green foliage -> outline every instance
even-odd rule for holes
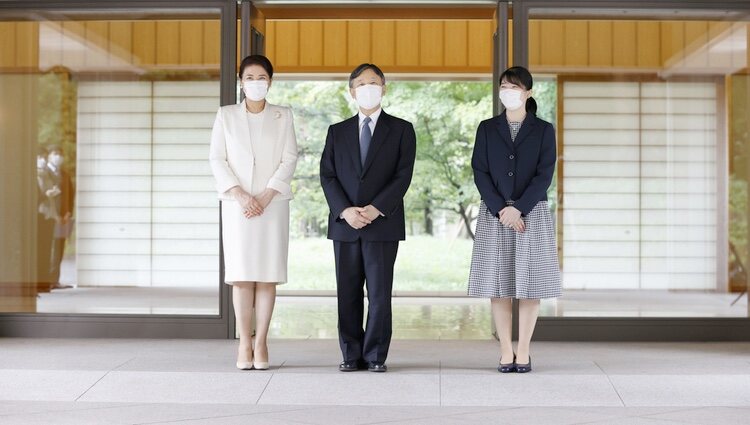
[[[434,212],[444,210],[453,212],[455,218],[470,221],[468,207],[479,202],[479,198],[471,174],[470,161],[476,127],[480,121],[491,116],[491,84],[486,82],[389,82],[383,106],[388,113],[406,119],[414,124],[417,135],[417,159],[413,181],[405,200],[409,227],[420,233],[425,231],[427,220],[431,219]],[[351,101],[346,82],[305,82],[275,81],[268,100],[272,103],[293,106],[300,156],[293,186],[296,198],[293,204],[293,235],[298,237],[325,234],[327,206],[319,185],[319,160],[324,144],[328,126],[356,114],[356,105]]]

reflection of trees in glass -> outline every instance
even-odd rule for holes
[[[479,197],[473,182],[470,163],[476,128],[480,121],[491,116],[491,84],[487,82],[389,82],[384,103],[385,111],[414,123],[418,144],[417,159],[413,182],[405,200],[408,226],[415,233],[433,234],[433,219],[439,211],[447,211],[463,223],[465,235],[472,235],[470,224],[474,217],[472,207],[478,203]],[[354,115],[355,108],[350,99],[344,82],[289,82],[275,81],[269,100],[273,103],[292,105],[295,113],[300,154],[295,182],[294,235],[324,235],[326,225],[327,207],[318,182],[318,163],[324,142],[328,125]]]
[[[75,82],[71,78],[70,70],[63,67],[56,67],[40,77],[38,142],[40,146],[48,147],[52,145],[62,146],[65,158],[64,167],[71,175],[75,179],[76,138],[77,90]]]
[[[748,178],[748,159],[747,150],[750,145],[750,122],[748,122],[748,113],[750,109],[748,102],[748,93],[750,93],[750,77],[734,75],[732,78],[731,89],[733,93],[731,109],[731,138],[732,142],[730,163],[729,208],[730,278],[731,289],[736,291],[741,290],[745,287],[745,276],[739,273],[740,264],[747,268],[750,253],[748,249]]]

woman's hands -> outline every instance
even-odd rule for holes
[[[246,218],[250,218],[262,215],[265,209],[272,200],[275,195],[279,193],[279,192],[273,189],[267,188],[260,194],[256,196],[252,196],[239,186],[236,186],[229,190],[229,194],[238,202],[243,209],[243,212]]]
[[[499,216],[499,220],[503,226],[514,228],[513,229],[518,232],[523,232],[525,229],[525,224],[521,216],[521,212],[513,206],[507,206],[500,211]]]

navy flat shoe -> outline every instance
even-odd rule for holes
[[[532,371],[531,363],[531,359],[529,355],[529,362],[526,364],[517,364],[516,367],[516,372],[519,373],[527,373]]]
[[[499,373],[511,373],[516,371],[517,366],[515,360],[515,355],[514,358],[513,362],[508,364],[504,364],[500,363],[497,369]]]

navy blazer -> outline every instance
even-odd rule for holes
[[[513,143],[505,112],[497,116],[481,122],[478,126],[472,160],[475,183],[485,204],[493,215],[497,216],[506,205],[507,201],[513,200],[513,204],[525,217],[539,201],[547,200],[547,192],[553,176],[556,160],[556,141],[554,128],[551,124],[530,114],[527,115]]]
[[[330,210],[328,224],[328,238],[337,241],[355,241],[359,239],[370,241],[396,241],[405,239],[405,221],[403,200],[412,178],[416,153],[416,137],[412,124],[402,119],[391,116],[382,111],[377,121],[364,166],[361,165],[359,149],[359,115],[330,126],[320,163],[320,174],[321,184]],[[378,217],[370,224],[359,230],[353,228],[340,217],[345,209],[352,206],[363,207],[371,204],[385,216]]]

